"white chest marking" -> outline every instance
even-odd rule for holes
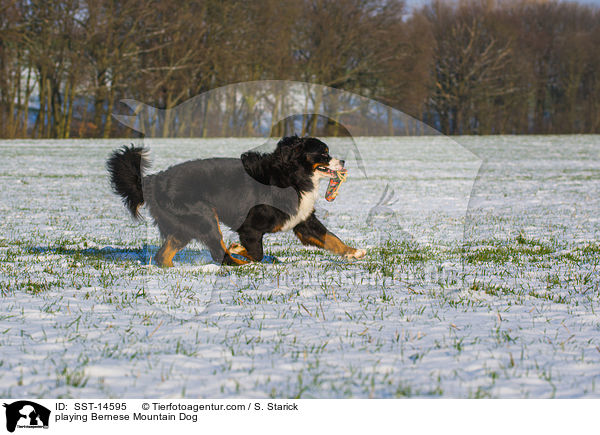
[[[313,184],[313,190],[306,192],[302,194],[296,214],[290,217],[289,220],[285,222],[280,231],[287,231],[291,229],[308,218],[314,210],[314,205],[317,199],[319,191],[318,186],[319,177],[315,176],[312,180]]]

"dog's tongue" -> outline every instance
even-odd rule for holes
[[[339,188],[344,181],[346,181],[347,169],[343,168],[341,170],[335,171],[335,175],[331,178],[330,178],[329,182],[325,196],[325,199],[330,202],[336,198]]]

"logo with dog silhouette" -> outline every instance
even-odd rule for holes
[[[49,420],[51,411],[43,406],[31,401],[24,400],[2,405],[6,408],[6,427],[9,432],[14,432],[16,428],[24,428],[31,429],[42,428],[47,429],[49,425]]]

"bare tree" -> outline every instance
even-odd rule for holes
[[[247,81],[275,79],[299,80],[348,90],[380,101],[427,122],[449,134],[600,132],[600,52],[594,48],[600,44],[600,12],[597,7],[573,3],[484,0],[463,0],[455,4],[435,0],[408,14],[402,0],[269,0],[246,2],[239,0],[183,0],[175,6],[158,0],[0,0],[0,133],[2,137],[30,136],[34,137],[111,136],[133,133],[112,122],[112,113],[124,109],[116,103],[123,98],[139,100],[159,109],[171,109],[193,96],[224,85]],[[242,86],[220,94],[222,101],[205,98],[194,112],[201,118],[169,118],[173,112],[166,110],[147,110],[145,121],[167,136],[200,130],[202,135],[262,135],[258,121],[269,111],[275,130],[286,131],[291,125],[274,123],[290,103],[281,94],[249,93]],[[377,128],[364,134],[416,133],[410,118],[400,127],[390,114],[374,113],[362,108],[348,109],[350,102],[330,99],[318,88],[306,96],[305,111],[301,133],[314,133],[324,128],[317,114],[321,108],[333,114],[332,123],[358,116],[375,116]],[[223,110],[210,126],[202,114]]]
[[[478,117],[477,102],[486,101],[515,91],[512,87],[508,87],[505,79],[506,67],[512,53],[511,42],[500,41],[496,35],[489,31],[477,17],[481,12],[477,7],[456,10],[436,0],[426,12],[432,24],[436,41],[433,90],[430,99],[431,106],[439,115],[443,133],[458,134],[471,132]]]

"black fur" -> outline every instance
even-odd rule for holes
[[[130,147],[124,146],[119,149],[114,151],[105,164],[110,175],[111,186],[115,192],[122,197],[124,203],[131,213],[134,218],[139,218],[139,208],[144,202],[142,186],[142,172],[150,166],[148,161],[145,157],[145,148],[132,145]]]
[[[272,153],[245,152],[240,158],[218,158],[189,161],[172,167],[162,172],[142,177],[143,171],[147,164],[143,148],[125,147],[114,152],[107,163],[114,191],[124,198],[125,203],[134,216],[138,215],[137,211],[140,205],[145,202],[165,242],[154,261],[162,266],[171,266],[173,254],[194,239],[199,240],[208,247],[214,260],[226,264],[241,264],[245,262],[232,257],[229,249],[225,247],[218,223],[223,223],[238,233],[244,256],[253,261],[260,261],[263,257],[262,237],[267,233],[279,231],[292,217],[297,215],[302,197],[316,188],[313,177],[318,166],[327,166],[331,159],[326,145],[317,139],[293,136],[282,139]],[[348,249],[339,254],[357,251],[344,245],[319,223],[312,208],[298,225],[300,232],[294,230],[303,243],[329,248],[323,240],[335,240]]]

